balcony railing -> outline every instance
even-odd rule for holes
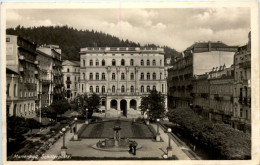
[[[214,94],[214,98],[217,100],[222,100],[223,98],[223,96],[221,96],[218,94]]]
[[[209,94],[207,93],[201,93],[201,97],[206,98],[210,97],[209,96]]]

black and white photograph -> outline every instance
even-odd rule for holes
[[[30,3],[2,3],[1,8],[1,49],[2,133],[2,158],[6,165],[19,161],[38,161],[45,164],[51,161],[63,163],[73,161],[89,163],[107,162],[149,163],[153,164],[164,163],[168,164],[179,163],[199,164],[214,163],[242,164],[255,165],[260,164],[259,129],[259,60],[258,5],[257,1],[235,3],[183,2],[132,2]]]

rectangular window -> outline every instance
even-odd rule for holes
[[[10,42],[10,38],[8,36],[6,39],[6,42]]]

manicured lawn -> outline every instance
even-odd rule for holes
[[[79,131],[79,137],[82,138],[112,138],[114,134],[114,130],[113,130],[115,123],[115,121],[104,121],[106,122],[93,123],[88,125],[84,127],[81,128],[84,130]],[[120,124],[121,129],[120,132],[122,138],[154,138],[154,134],[153,133],[145,124],[141,123],[137,123],[132,124],[132,122],[128,121],[121,121]]]

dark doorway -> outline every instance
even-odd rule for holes
[[[137,109],[136,106],[136,100],[131,100],[130,103],[130,108],[131,108],[135,110]]]
[[[116,100],[112,100],[110,105],[111,109],[113,109],[117,110],[117,101]]]
[[[120,103],[120,107],[121,111],[124,116],[127,116],[127,104],[126,100],[121,100]]]

